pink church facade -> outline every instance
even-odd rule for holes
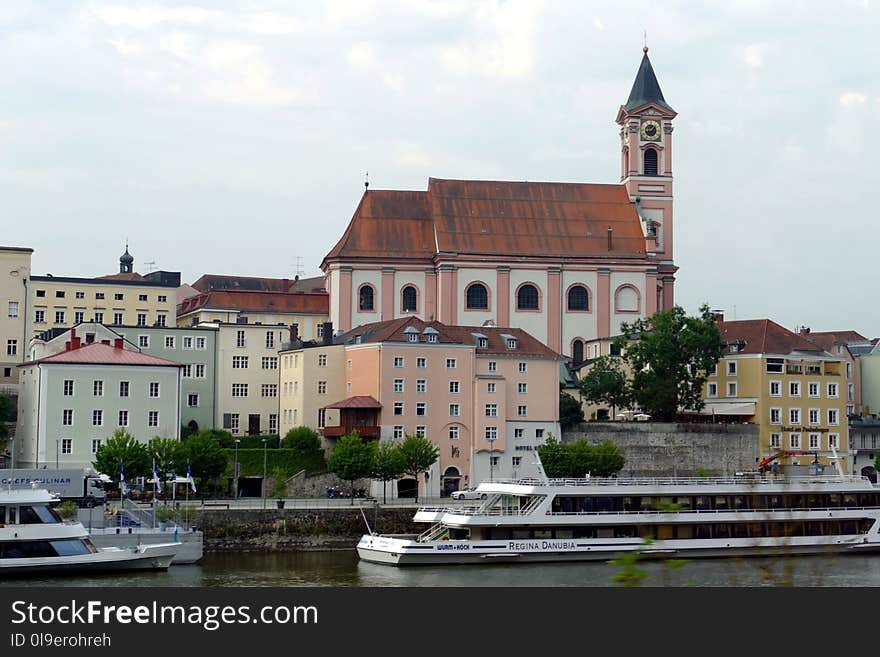
[[[453,325],[514,327],[523,329],[557,352],[582,360],[586,341],[618,334],[622,324],[674,306],[672,147],[674,111],[664,100],[646,52],[628,100],[618,111],[621,151],[621,176],[618,184],[480,181],[429,179],[427,191],[367,190],[343,236],[323,261],[333,325],[342,332],[363,324],[409,316]]]

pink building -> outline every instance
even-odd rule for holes
[[[409,317],[357,327],[335,340],[343,343],[345,399],[335,400],[325,408],[339,412],[338,425],[324,427],[325,438],[332,439],[357,427],[363,435],[399,440],[406,434],[424,435],[440,448],[439,460],[422,481],[402,481],[398,491],[404,495],[417,485],[420,493],[437,496],[493,478],[539,476],[534,450],[551,435],[560,436],[558,417],[559,379],[559,356],[521,329],[452,326]]]
[[[521,328],[556,351],[583,361],[585,341],[619,334],[620,324],[672,307],[674,300],[672,153],[674,111],[664,99],[646,51],[628,99],[617,111],[621,153],[620,182],[613,184],[428,179],[427,191],[366,190],[343,236],[322,262],[330,298],[330,319],[343,332],[361,324],[412,316],[451,325],[494,325]]]

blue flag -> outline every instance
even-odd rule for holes
[[[153,471],[154,485],[154,489],[158,494],[159,488],[159,480],[158,473],[157,473],[155,460],[153,460]]]
[[[127,495],[128,491],[126,484],[123,465],[120,463],[120,488],[121,494],[124,498]]]
[[[192,492],[195,493],[196,491],[196,487],[191,471],[189,463],[187,465],[187,479],[190,485]]]

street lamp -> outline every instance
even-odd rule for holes
[[[238,451],[240,439],[235,439],[234,443],[235,443],[234,471],[234,480],[233,485],[234,497],[236,500],[238,496],[239,474]]]
[[[489,442],[490,446],[490,482],[494,481],[493,480],[494,460],[494,443],[496,439],[496,436],[490,436],[485,439]]]
[[[263,479],[262,483],[263,505],[263,511],[266,507],[266,498],[267,476],[267,439],[263,437],[262,441],[264,449],[264,458]]]

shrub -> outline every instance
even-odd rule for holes
[[[62,503],[56,510],[63,519],[75,519],[78,515],[78,508],[75,502],[68,500]]]

